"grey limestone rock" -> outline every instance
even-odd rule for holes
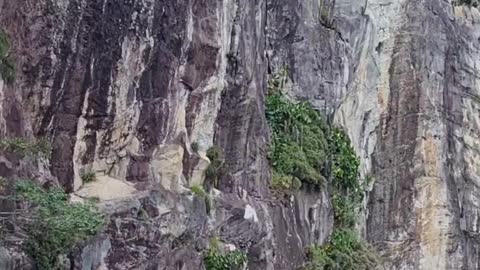
[[[0,176],[10,178],[30,178],[45,185],[58,184],[72,194],[72,201],[94,196],[100,198],[99,206],[108,217],[108,224],[99,236],[71,253],[69,269],[101,269],[190,270],[203,269],[202,253],[207,249],[211,238],[216,237],[248,254],[248,270],[294,270],[305,261],[304,249],[310,245],[325,243],[333,228],[333,217],[328,190],[301,190],[280,198],[270,191],[270,171],[268,158],[269,129],[264,115],[267,78],[286,66],[290,77],[287,93],[292,99],[309,101],[332,122],[346,130],[361,160],[361,177],[372,179],[357,228],[384,257],[386,269],[406,270],[411,269],[479,269],[480,143],[480,90],[478,77],[480,62],[480,12],[474,7],[459,5],[450,0],[188,0],[23,0],[0,0],[0,25],[10,38],[17,72],[15,82],[8,85],[0,79],[0,137],[49,137],[54,145],[50,161],[33,162],[0,152]],[[211,203],[190,191],[191,186],[205,183],[204,171],[210,164],[205,152],[214,145],[222,149],[224,157],[217,188],[209,191]],[[31,265],[17,245],[0,247],[0,269],[30,269]],[[88,184],[81,182],[84,171],[94,171],[100,181]],[[2,211],[14,207],[1,203]]]

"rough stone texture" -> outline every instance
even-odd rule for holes
[[[477,140],[479,132],[478,117],[478,36],[479,11],[475,8],[454,7],[452,1],[428,0],[419,1],[407,0],[396,1],[382,0],[354,1],[306,1],[301,4],[286,0],[269,2],[271,19],[268,24],[270,69],[273,74],[283,66],[288,66],[292,82],[289,94],[296,99],[308,98],[320,111],[334,112],[334,122],[345,128],[362,160],[362,175],[374,179],[363,221],[359,221],[359,229],[385,256],[387,269],[478,269],[478,228],[477,224],[479,156]]]
[[[267,77],[284,67],[288,67],[290,78],[288,95],[295,99],[306,99],[328,116],[328,120],[344,127],[360,157],[362,177],[373,179],[357,229],[384,255],[387,269],[479,269],[480,145],[480,94],[478,70],[480,65],[480,13],[477,9],[453,5],[450,0],[251,0],[101,0],[0,0],[0,24],[11,37],[17,72],[15,84],[7,85],[0,79],[0,138],[18,136],[48,136],[54,145],[51,161],[22,160],[6,153],[0,154],[0,175],[9,179],[30,178],[45,185],[60,184],[76,198],[100,196],[99,206],[109,217],[109,225],[98,237],[73,253],[71,264],[73,269],[202,269],[202,251],[206,249],[210,238],[216,236],[249,254],[249,269],[268,270],[296,269],[304,260],[304,248],[313,243],[324,243],[332,229],[332,211],[326,190],[301,191],[279,199],[270,193],[267,151],[269,130],[264,117],[264,105]],[[204,182],[204,172],[209,163],[205,153],[214,144],[223,150],[225,160],[219,175],[219,187],[209,192],[214,204],[209,210],[204,200],[192,194],[188,187]],[[29,269],[31,264],[19,251],[18,246],[0,247],[0,269]],[[102,181],[84,185],[80,177],[87,171],[95,171]],[[10,210],[12,205],[1,203],[1,210]]]
[[[210,238],[218,236],[225,242],[249,254],[249,269],[295,269],[304,262],[304,247],[325,241],[332,229],[332,213],[327,192],[301,191],[287,198],[276,199],[270,194],[268,162],[266,156],[269,130],[264,117],[264,95],[266,90],[267,66],[265,51],[266,1],[202,0],[183,1],[143,0],[133,1],[28,0],[21,2],[0,0],[0,21],[4,30],[11,36],[18,74],[14,85],[0,85],[0,121],[2,137],[25,136],[46,136],[52,140],[53,153],[45,173],[33,178],[48,185],[58,183],[71,193],[72,200],[80,201],[88,197],[98,197],[101,209],[108,215],[109,223],[103,232],[70,258],[70,266],[74,269],[202,269],[202,252],[206,250]],[[209,163],[204,153],[214,144],[220,146],[225,157],[220,176],[219,188],[211,191],[213,206],[208,211],[204,200],[190,193],[189,186],[204,182],[204,172]],[[44,167],[45,161],[17,168],[12,164],[23,162],[7,155],[2,163],[8,167],[0,174],[12,179]],[[82,183],[82,174],[95,171],[98,181],[91,183]],[[29,268],[11,262],[9,269]],[[198,144],[198,151],[193,151],[192,143]]]

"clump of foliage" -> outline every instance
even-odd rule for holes
[[[7,182],[6,178],[5,178],[1,176],[0,177],[0,192],[4,191],[5,190],[7,186]]]
[[[357,210],[363,199],[365,187],[359,179],[359,168],[360,162],[354,150],[348,137],[341,129],[335,128],[331,128],[328,137],[330,156],[331,171],[329,190],[331,194],[335,217],[335,229],[328,244],[322,247],[315,246],[309,249],[308,254],[309,261],[303,269],[306,270],[366,270],[375,269],[380,263],[379,257],[375,252],[365,241],[360,238],[354,230],[357,214]]]
[[[377,254],[362,240],[358,238],[357,234],[353,231],[340,229],[333,233],[330,243],[322,247],[315,246],[308,249],[307,254],[309,261],[307,265],[302,268],[302,270],[371,270],[376,269],[379,264],[379,260]]]
[[[81,178],[83,183],[88,183],[93,182],[97,180],[96,175],[97,174],[93,171],[89,170],[82,173]]]
[[[218,184],[218,174],[223,164],[223,155],[221,149],[217,146],[211,146],[207,151],[206,156],[210,159],[210,163],[206,170],[205,174],[207,178],[213,181],[214,185],[217,186]]]
[[[204,263],[207,270],[225,270],[240,269],[247,261],[247,255],[243,252],[239,250],[232,251],[226,252],[221,252],[220,247],[220,242],[217,237],[211,239],[210,249],[204,253]]]
[[[26,249],[29,255],[35,260],[37,268],[41,270],[45,270],[60,269],[60,265],[59,256],[69,251],[76,245],[81,242],[98,233],[102,227],[104,222],[102,215],[96,209],[92,202],[82,203],[69,203],[67,194],[59,188],[52,188],[47,191],[36,185],[31,182],[25,181],[19,181],[16,186],[17,198],[31,203],[31,210],[30,220],[25,229],[28,235],[28,239],[26,243]]]
[[[33,140],[28,140],[25,138],[19,137],[16,138],[0,140],[0,151],[3,151],[17,154],[21,156],[21,157],[30,156],[37,158],[40,157],[44,157],[49,158],[51,153],[51,146],[49,142],[44,138]]]
[[[206,254],[204,258],[204,262],[207,270],[231,270],[236,268],[234,267],[241,267],[247,260],[247,255],[239,250],[229,252],[225,254],[221,254],[213,250],[209,250]]]
[[[277,190],[284,190],[282,191],[289,190],[297,190],[301,188],[302,184],[302,182],[296,177],[278,173],[279,172],[273,171],[272,174],[272,187]]]
[[[193,193],[197,196],[201,198],[206,198],[207,196],[207,194],[203,187],[200,185],[194,185],[190,188],[192,192]]]
[[[206,208],[207,214],[209,214],[213,203],[211,198],[209,195],[201,185],[194,185],[190,187],[191,191],[191,192],[197,196],[205,201]]]
[[[15,69],[12,58],[9,54],[10,46],[8,35],[3,31],[0,30],[0,74],[3,79],[8,83],[12,83],[14,81],[15,77]]]
[[[191,145],[191,148],[193,152],[198,153],[199,148],[199,144],[197,142],[193,142]]]
[[[269,81],[269,91],[266,103],[266,116],[272,131],[272,141],[269,156],[273,169],[272,178],[272,187],[284,190],[299,186],[295,181],[317,185],[328,182],[328,186],[334,210],[335,224],[335,230],[328,244],[322,247],[312,247],[308,253],[310,261],[306,265],[304,269],[311,270],[335,270],[374,269],[378,262],[378,258],[370,247],[361,239],[357,235],[354,230],[358,209],[362,202],[365,190],[363,182],[359,180],[359,169],[360,161],[355,152],[348,137],[343,130],[327,125],[317,111],[309,104],[305,102],[296,103],[287,99],[282,93],[288,73],[283,69]]]
[[[330,147],[331,169],[331,176],[332,180],[330,184],[330,192],[332,195],[332,201],[334,208],[336,226],[350,228],[355,225],[356,213],[356,208],[362,203],[365,187],[359,179],[359,169],[360,161],[355,152],[347,135],[340,128],[331,128],[328,139]]]
[[[466,5],[472,7],[476,7],[480,6],[480,2],[477,0],[458,0],[457,3],[457,5]]]
[[[332,12],[331,7],[322,3],[321,2],[319,9],[319,20],[320,24],[321,24],[328,28],[332,28],[334,21],[331,14]]]
[[[281,92],[283,85],[282,81],[275,77],[269,83],[269,94],[266,101],[266,117],[272,132],[272,141],[269,156],[274,172],[274,186],[284,186],[290,182],[292,185],[298,183],[295,178],[303,182],[316,185],[321,185],[326,183],[326,179],[320,172],[324,169],[327,158],[328,144],[326,133],[327,131],[327,126],[316,110],[307,102],[301,102],[295,103],[287,99]]]
[[[212,163],[216,162],[220,164],[223,157],[223,155],[221,149],[217,146],[211,146],[207,151],[206,155],[210,160]]]

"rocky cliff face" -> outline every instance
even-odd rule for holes
[[[463,6],[455,6],[448,0],[324,0],[320,1],[156,0],[60,0],[1,0],[0,21],[3,29],[10,37],[17,72],[14,84],[0,83],[0,137],[48,137],[53,143],[52,159],[35,164],[6,155],[0,158],[0,175],[11,179],[27,177],[46,184],[59,184],[72,194],[74,201],[98,196],[100,208],[109,216],[109,223],[102,234],[74,253],[70,261],[70,269],[202,269],[202,253],[213,236],[248,253],[248,269],[296,269],[305,261],[304,248],[315,243],[322,244],[332,232],[333,218],[328,192],[302,190],[286,198],[279,198],[269,191],[270,173],[267,157],[269,130],[264,115],[267,77],[286,66],[290,72],[289,96],[301,100],[306,99],[335,122],[346,129],[361,160],[362,177],[372,179],[358,229],[385,257],[386,269],[478,269],[480,265],[478,235],[478,205],[480,201],[480,146],[476,141],[480,135],[478,68],[480,53],[479,10]],[[219,173],[219,188],[213,190],[211,207],[190,191],[190,187],[204,182],[204,172],[210,163],[205,153],[213,144],[223,149],[224,163]],[[0,266],[6,269],[29,269],[29,260],[13,245],[7,244],[0,251]],[[82,175],[93,170],[99,178],[93,183],[83,183]]]

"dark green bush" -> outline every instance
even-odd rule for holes
[[[7,179],[1,176],[0,177],[0,193],[4,191],[7,187],[8,184]]]
[[[217,181],[218,169],[220,169],[216,167],[216,166],[211,163],[207,168],[205,172],[205,174],[206,178],[211,179],[213,179],[215,183]]]
[[[321,185],[326,183],[326,179],[320,172],[323,168],[327,158],[328,144],[325,132],[327,127],[319,115],[309,104],[304,102],[294,103],[285,98],[280,92],[274,92],[267,97],[266,110],[266,116],[272,132],[272,141],[269,156],[272,166],[276,173],[281,176],[292,176],[304,182],[316,185]]]
[[[329,153],[331,168],[329,191],[331,195],[334,212],[335,229],[329,242],[325,246],[321,247],[316,246],[309,249],[308,254],[309,261],[303,269],[308,270],[372,270],[381,264],[380,258],[370,246],[365,241],[360,238],[354,230],[358,209],[362,202],[365,190],[363,182],[359,178],[359,169],[360,161],[355,152],[348,137],[341,129],[335,128],[330,128],[328,138],[330,153]]]
[[[30,156],[37,158],[40,157],[44,157],[49,158],[51,153],[51,145],[47,140],[43,138],[35,140],[28,140],[21,137],[16,138],[0,140],[0,151],[3,151],[20,155],[21,157]]]
[[[193,193],[198,196],[202,198],[206,198],[208,194],[206,192],[202,186],[200,185],[194,185],[190,188],[192,192]]]
[[[8,36],[5,32],[0,30],[0,74],[3,79],[8,83],[13,83],[13,82],[15,78],[15,71],[14,62],[12,58],[9,54],[10,49],[10,45]]]
[[[296,190],[300,189],[302,184],[300,180],[299,179],[295,177],[277,173],[277,172],[273,171],[272,174],[272,187],[275,189],[283,191],[291,189],[292,190]]]
[[[81,178],[83,183],[88,183],[93,182],[97,180],[96,175],[97,174],[93,171],[89,170],[90,171],[86,171],[81,174]]]
[[[287,72],[283,70],[269,81],[269,91],[266,102],[266,117],[272,132],[272,141],[269,154],[269,158],[273,168],[272,177],[272,187],[281,190],[287,190],[299,185],[294,183],[299,181],[319,186],[328,182],[328,186],[334,211],[335,230],[329,243],[323,247],[314,247],[309,250],[309,261],[304,268],[310,270],[337,270],[374,269],[378,262],[378,258],[370,247],[354,233],[358,209],[362,202],[365,190],[363,182],[359,178],[359,169],[360,161],[355,152],[348,137],[343,130],[335,127],[327,126],[318,112],[309,104],[305,102],[294,103],[281,94],[286,83]]]
[[[209,195],[205,190],[203,186],[199,185],[192,185],[190,189],[193,194],[204,200],[207,214],[209,214],[211,209],[213,205],[213,201]]]
[[[223,156],[221,149],[217,146],[211,146],[207,151],[206,155],[210,160],[212,162],[219,162],[222,160]]]
[[[198,153],[199,148],[199,144],[197,142],[193,142],[191,145],[191,148],[193,152]]]
[[[332,161],[332,175],[335,180],[333,184],[335,188],[340,191],[349,191],[354,193],[363,192],[358,178],[359,176],[359,169],[360,161],[355,152],[347,135],[339,128],[332,128],[329,133],[329,143],[331,151],[330,157]]]
[[[59,256],[68,252],[75,246],[81,242],[98,233],[102,227],[104,221],[102,216],[91,202],[83,203],[70,203],[68,200],[68,195],[62,190],[58,188],[53,188],[47,191],[32,183],[27,181],[17,182],[16,189],[17,198],[31,204],[29,222],[25,227],[28,237],[26,245],[26,250],[31,257],[35,260],[37,268],[41,270],[45,270],[60,269],[60,265]]]
[[[206,156],[210,159],[210,163],[205,172],[205,175],[208,180],[212,181],[215,186],[219,185],[218,184],[218,175],[219,171],[223,164],[223,154],[220,148],[216,146],[211,146],[207,151]]]
[[[336,230],[331,237],[330,243],[322,247],[315,246],[308,249],[306,254],[310,261],[301,269],[306,270],[375,270],[380,263],[380,259],[373,249],[357,236],[356,232],[349,230]]]
[[[480,4],[480,2],[477,0],[457,0],[457,5],[465,5],[473,7],[478,7]]]
[[[247,255],[243,252],[238,250],[227,252],[222,254],[219,250],[215,248],[210,248],[204,255],[204,263],[207,270],[229,270],[238,269],[247,262]]]
[[[266,117],[272,132],[271,144],[269,154],[269,159],[274,170],[272,181],[272,187],[285,190],[299,188],[299,184],[306,183],[321,186],[327,182],[321,171],[325,169],[325,163],[327,159],[328,149],[328,143],[326,133],[328,132],[328,128],[321,116],[308,102],[295,102],[291,101],[283,95],[284,88],[288,79],[288,70],[282,69],[269,80],[268,89],[268,95],[266,101]]]
[[[351,145],[349,138],[340,128],[331,128],[329,134],[328,139],[330,147],[331,178],[330,191],[332,198],[332,202],[334,209],[336,226],[350,228],[354,226],[356,217],[356,209],[362,202],[365,190],[364,186],[359,178],[359,169],[360,161]]]

